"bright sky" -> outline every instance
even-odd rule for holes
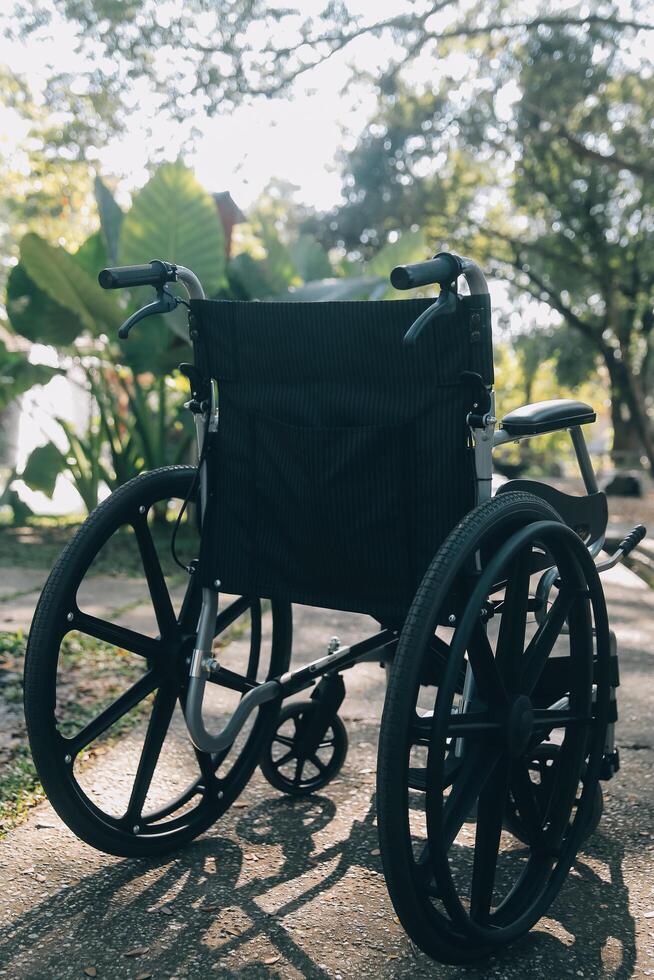
[[[295,87],[291,98],[264,100],[212,119],[195,115],[184,124],[173,127],[168,121],[156,127],[156,133],[148,132],[153,120],[154,101],[148,91],[138,90],[139,111],[132,117],[126,138],[98,148],[99,167],[106,176],[121,178],[121,190],[125,193],[147,180],[146,166],[162,143],[166,143],[166,157],[174,159],[182,148],[202,184],[210,191],[229,189],[240,207],[246,207],[259,195],[271,177],[281,177],[299,186],[299,198],[319,209],[335,204],[339,196],[340,182],[335,159],[338,152],[351,145],[375,109],[375,94],[369,87],[353,86],[343,93],[349,61],[356,62],[358,69],[373,71],[390,57],[393,42],[364,37],[355,41],[347,51],[307,74]],[[51,69],[69,71],[79,62],[69,28],[55,18],[50,37],[20,45],[0,37],[0,61],[25,76],[36,93],[41,90]],[[398,14],[398,0],[376,0],[373,11],[367,0],[354,0],[350,8],[377,19]],[[0,131],[9,145],[13,134],[22,135],[15,116],[0,112]],[[323,0],[303,0],[303,15],[324,8]],[[193,127],[200,133],[192,149],[188,136]],[[161,10],[178,2],[161,3]]]

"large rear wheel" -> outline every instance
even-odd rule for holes
[[[57,561],[38,603],[28,643],[25,673],[25,708],[30,744],[39,777],[55,810],[79,837],[100,850],[124,856],[153,855],[177,848],[207,829],[230,805],[248,781],[275,726],[278,704],[262,704],[229,750],[218,755],[197,751],[189,741],[183,716],[189,664],[199,615],[200,593],[193,576],[175,566],[170,555],[172,528],[183,501],[191,495],[176,545],[188,563],[198,554],[199,522],[195,513],[194,468],[170,467],[137,477],[110,496],[90,515]],[[267,604],[254,597],[222,596],[214,633],[222,664],[230,669],[230,690],[211,684],[204,699],[210,727],[221,728],[250,684],[281,673],[289,666],[291,640],[291,608],[284,603]]]
[[[459,524],[436,555],[412,604],[395,656],[382,720],[378,769],[378,818],[382,859],[391,898],[405,930],[424,951],[445,962],[467,962],[505,946],[529,930],[548,909],[560,889],[593,818],[609,709],[609,640],[605,604],[597,573],[585,546],[546,503],[527,493],[506,493],[480,506]],[[539,625],[532,621],[531,574],[549,559],[558,569],[558,594]],[[557,746],[549,755],[547,788],[539,786],[535,761],[549,744]]]

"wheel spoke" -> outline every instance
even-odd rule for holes
[[[474,629],[468,643],[468,655],[474,678],[478,698],[488,704],[497,705],[504,705],[507,700],[506,687],[500,672],[489,641],[485,631],[480,622]]]
[[[207,678],[208,681],[221,687],[243,693],[247,692],[258,686],[255,682],[251,682],[245,677],[224,667],[220,666],[219,668],[213,671]]]
[[[319,758],[316,753],[310,757],[310,760],[316,767],[319,771],[322,774],[327,771],[327,766]]]
[[[447,851],[454,841],[485,784],[490,778],[500,757],[499,750],[490,750],[487,745],[473,745],[467,747],[463,762],[443,807],[441,819],[441,846]]]
[[[153,776],[170,723],[177,700],[177,693],[171,684],[159,688],[155,697],[141,755],[124,820],[129,823],[139,819],[152,781]]]
[[[296,768],[295,774],[293,780],[293,785],[297,787],[301,783],[305,760],[301,759],[297,759]]]
[[[481,925],[488,921],[492,900],[502,827],[510,776],[510,760],[504,757],[495,767],[493,774],[486,783],[480,794],[478,803],[474,858],[470,898],[470,917]]]
[[[155,659],[160,655],[161,647],[160,641],[148,637],[122,626],[115,625],[82,612],[76,612],[71,623],[71,629],[148,659]]]
[[[159,559],[150,530],[148,526],[146,516],[134,521],[133,525],[152,602],[158,626],[161,635],[167,635],[177,630],[177,623]]]
[[[274,737],[274,741],[279,743],[288,747],[293,747],[294,743],[293,739],[287,736],[281,735],[277,733]]]
[[[421,848],[418,857],[414,862],[414,867],[418,881],[425,892],[431,897],[438,898],[439,894],[433,871],[428,843],[425,841]]]
[[[525,649],[521,688],[526,694],[531,694],[536,686],[549,657],[560,634],[574,599],[569,593],[561,592],[556,598],[545,619],[541,624]]]
[[[592,716],[578,714],[568,711],[544,709],[534,709],[533,731],[543,734],[554,729],[565,728],[571,726],[590,725],[593,720]]]
[[[247,597],[240,597],[233,602],[217,615],[214,636],[217,637],[227,629],[245,612],[251,607],[252,600]]]
[[[158,686],[159,676],[153,671],[149,671],[71,739],[63,739],[66,753],[75,756],[106,731],[126,714],[144,700]]]
[[[454,738],[463,737],[470,737],[487,735],[500,731],[502,727],[501,723],[493,719],[487,711],[469,711],[467,712],[451,714],[447,728],[447,735]],[[414,745],[426,745],[430,744],[433,721],[433,712],[415,719],[410,731],[411,742]]]
[[[274,767],[278,769],[289,761],[294,757],[294,750],[289,750],[289,751],[277,759],[273,761]]]
[[[502,724],[498,721],[492,719],[488,712],[470,711],[451,715],[448,725],[447,734],[456,738],[466,736],[480,736],[498,732],[503,728]]]
[[[497,644],[496,663],[507,689],[513,691],[518,690],[521,671],[524,645],[529,592],[531,549],[527,546],[515,556],[506,588]]]
[[[526,829],[531,846],[537,846],[542,835],[542,824],[543,816],[535,792],[534,785],[530,776],[528,765],[524,760],[515,760],[511,776],[511,789],[517,810]]]

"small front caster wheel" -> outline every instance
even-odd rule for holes
[[[322,732],[316,729],[318,705],[315,701],[291,702],[281,710],[275,733],[264,752],[260,767],[268,782],[278,790],[293,796],[304,796],[320,789],[330,782],[339,772],[347,755],[348,741],[345,727],[338,715],[333,715],[327,722]]]

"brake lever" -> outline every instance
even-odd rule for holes
[[[120,327],[118,333],[118,337],[123,340],[127,339],[130,331],[138,322],[147,317],[162,313],[168,313],[175,309],[179,301],[176,297],[165,288],[157,289],[155,301],[138,310],[129,317]]]
[[[443,287],[441,288],[437,301],[425,310],[420,315],[413,323],[405,335],[403,341],[404,345],[409,346],[415,345],[420,334],[427,325],[434,319],[443,316],[447,316],[456,312],[457,306],[457,299],[456,292],[449,287]]]

